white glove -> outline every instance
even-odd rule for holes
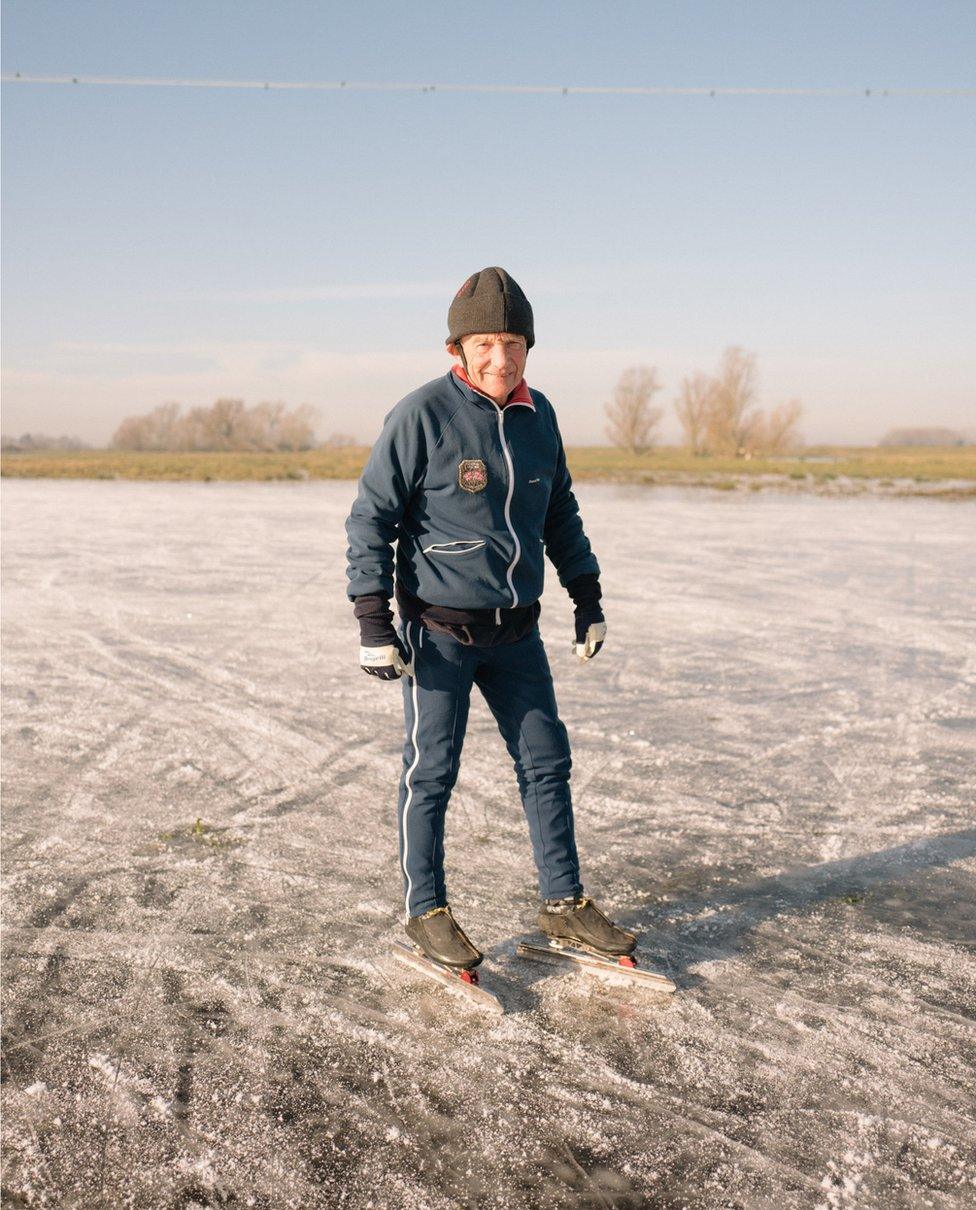
[[[386,680],[397,679],[404,674],[414,676],[413,664],[404,658],[398,646],[391,644],[381,647],[360,647],[360,664],[367,673]]]
[[[600,649],[606,637],[607,627],[605,622],[591,623],[587,630],[584,642],[573,642],[572,649],[575,655],[582,661],[592,658]]]

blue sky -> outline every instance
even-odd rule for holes
[[[668,412],[683,375],[713,367],[728,344],[757,352],[762,404],[801,399],[809,441],[873,441],[895,424],[976,426],[976,306],[973,293],[976,97],[679,97],[279,92],[3,84],[4,432],[70,432],[103,443],[123,417],[171,399],[199,405],[223,395],[314,404],[322,437],[339,430],[371,442],[386,411],[411,388],[445,370],[445,312],[455,289],[473,269],[501,263],[519,280],[535,306],[537,339],[526,377],[554,400],[568,442],[603,441],[603,403],[627,365],[658,365]],[[530,3],[525,4],[123,3],[5,0],[4,72],[243,79],[632,85],[974,87],[976,8],[970,3]]]

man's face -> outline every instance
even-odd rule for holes
[[[477,390],[490,397],[498,404],[503,404],[523,377],[527,356],[526,340],[523,336],[506,333],[469,334],[461,338],[460,343],[463,348],[468,378]],[[454,355],[458,356],[457,343],[448,347]]]

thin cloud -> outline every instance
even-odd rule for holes
[[[427,281],[420,282],[336,283],[304,286],[292,286],[196,293],[192,296],[199,300],[250,303],[316,303],[418,299],[449,299],[457,289],[456,283]]]

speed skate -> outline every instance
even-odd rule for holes
[[[676,985],[665,976],[654,970],[640,967],[633,954],[618,956],[608,956],[581,944],[562,939],[549,939],[546,943],[530,942],[519,942],[516,952],[519,956],[535,961],[564,966],[576,966],[586,974],[617,985],[638,985],[660,993],[671,994],[677,990]]]
[[[392,944],[394,955],[403,963],[443,984],[480,1007],[496,1014],[504,1014],[504,1006],[497,995],[481,986],[477,970],[449,967],[430,958],[417,947],[394,940]]]

